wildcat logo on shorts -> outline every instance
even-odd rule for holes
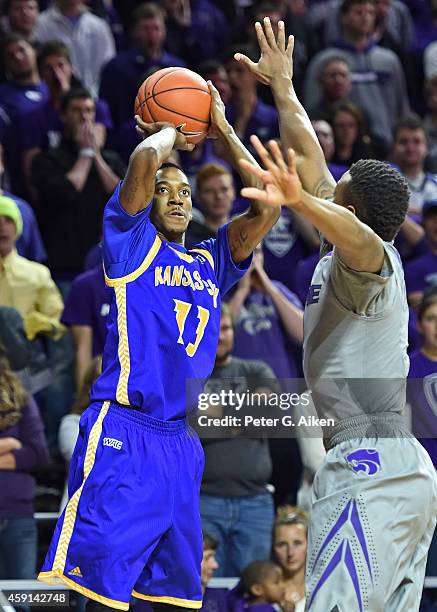
[[[103,439],[103,446],[107,446],[112,447],[118,450],[122,449],[122,441],[112,438],[106,437],[104,438]]]
[[[354,472],[358,473],[362,472],[369,476],[375,475],[377,473],[381,470],[381,464],[379,454],[376,449],[359,449],[345,456],[349,466]]]

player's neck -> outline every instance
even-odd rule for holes
[[[165,242],[169,242],[177,244],[183,246],[185,246],[185,233],[182,234],[178,233],[169,233],[166,235],[159,231],[158,230],[157,235]]]
[[[424,345],[426,346],[422,347],[421,351],[425,356],[426,357],[432,361],[436,361],[437,363],[437,347],[430,346],[428,345]]]

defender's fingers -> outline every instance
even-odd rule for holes
[[[287,47],[285,51],[286,53],[290,58],[292,61],[293,53],[294,49],[295,39],[293,35],[290,35],[289,34]]]
[[[252,72],[256,67],[258,65],[249,58],[243,54],[239,53],[235,53],[234,56],[235,60],[245,64]]]
[[[264,53],[269,50],[269,45],[266,38],[263,28],[260,22],[256,22],[255,25],[256,34],[259,46],[262,53]]]
[[[286,51],[285,44],[285,25],[283,21],[281,19],[278,24],[278,36],[277,45],[281,51],[281,52],[285,52]]]
[[[275,170],[275,165],[272,160],[268,151],[264,146],[256,135],[251,135],[250,140],[261,160],[263,164],[267,170]]]
[[[277,47],[276,39],[273,30],[270,19],[269,17],[265,17],[263,21],[265,34],[267,41],[269,45],[273,49]]]
[[[250,187],[242,188],[240,192],[242,196],[248,199],[255,200],[268,204],[268,194],[264,191],[257,188]]]
[[[290,147],[287,151],[287,155],[288,169],[291,173],[295,173],[297,172],[296,165],[296,156],[295,151],[291,148]]]
[[[239,165],[245,170],[254,176],[262,180],[264,180],[264,179],[267,174],[267,172],[261,168],[244,159],[239,159]]]
[[[287,166],[279,146],[277,142],[271,139],[268,144],[271,155],[275,163],[279,168],[279,169],[283,171],[287,171]]]

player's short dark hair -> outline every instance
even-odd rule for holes
[[[411,130],[421,130],[424,134],[428,140],[427,131],[423,122],[419,116],[414,114],[411,114],[405,117],[404,117],[397,122],[393,130],[393,140],[395,141],[398,136],[400,131],[404,129]]]
[[[247,566],[243,571],[241,575],[241,585],[244,592],[248,595],[253,597],[252,589],[254,585],[259,584],[267,577],[271,574],[272,570],[278,569],[282,570],[278,564],[270,560],[265,560],[263,561],[254,561]]]
[[[80,87],[75,87],[71,89],[62,95],[60,107],[61,109],[61,113],[63,113],[67,110],[69,105],[72,100],[79,99],[91,99],[94,101],[92,94],[86,88]]]
[[[130,23],[131,29],[141,21],[145,19],[161,18],[164,22],[166,18],[166,14],[163,8],[153,2],[144,2],[137,7],[132,13]]]
[[[160,170],[172,167],[177,169],[181,171],[181,172],[185,174],[184,170],[177,164],[173,162],[165,162],[157,169]]]
[[[437,286],[433,286],[426,290],[418,307],[417,314],[417,320],[420,321],[422,320],[426,312],[430,306],[437,304]]]
[[[371,228],[382,240],[390,242],[395,238],[404,220],[408,209],[410,193],[407,181],[402,174],[387,163],[371,159],[365,159],[357,162],[352,165],[349,171],[351,179],[347,186],[346,193],[346,202],[355,208],[357,217]]]
[[[216,550],[218,546],[218,540],[211,535],[207,533],[203,533],[203,550]]]
[[[40,68],[47,57],[50,57],[56,55],[64,57],[71,65],[71,59],[69,51],[66,45],[62,41],[56,40],[51,40],[43,44],[40,48],[37,55],[38,67]]]

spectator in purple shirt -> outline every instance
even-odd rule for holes
[[[282,605],[285,595],[285,589],[283,572],[281,567],[275,562],[268,560],[256,560],[249,564],[242,573],[240,582],[229,594],[228,601],[230,612],[244,612],[248,610],[255,612],[275,612]]]
[[[166,35],[165,15],[161,7],[152,3],[144,3],[137,7],[132,16],[132,28],[131,32],[132,48],[119,53],[107,63],[103,70],[101,79],[100,96],[109,103],[112,119],[117,127],[131,118],[133,114],[133,103],[143,75],[152,67],[158,65],[163,67],[178,66],[185,66],[185,62],[178,57],[171,54],[164,50]]]
[[[86,371],[95,356],[103,353],[104,344],[106,336],[106,319],[109,311],[111,292],[106,288],[104,278],[103,267],[101,264],[96,267],[79,275],[73,282],[65,302],[65,306],[61,321],[70,328],[75,348],[76,378],[76,389],[80,388]]]
[[[11,370],[4,348],[0,344],[0,488],[1,492],[0,501],[0,580],[13,579],[34,579],[37,553],[37,534],[33,503],[35,492],[35,481],[31,475],[32,471],[45,465],[49,457],[42,423],[37,406],[23,388],[19,380]]]
[[[80,86],[79,81],[73,77],[73,69],[69,52],[67,47],[62,41],[49,41],[41,46],[38,55],[38,66],[41,77],[47,85],[49,92],[49,99],[37,108],[19,119],[17,128],[20,134],[21,147],[23,152],[23,169],[27,180],[30,181],[30,171],[33,158],[42,150],[58,146],[60,142],[62,133],[62,123],[60,114],[62,96],[72,88]],[[104,100],[96,100],[96,128],[99,139],[103,144],[106,140],[106,131],[113,128],[108,105]]]
[[[422,348],[410,355],[410,367],[408,385],[408,402],[411,408],[413,432],[430,455],[434,465],[437,470],[437,290],[427,292],[418,309],[418,329],[423,337],[424,342]],[[437,576],[437,537],[435,533],[428,556],[427,575]]]
[[[12,33],[5,37],[0,45],[0,60],[7,76],[7,82],[0,84],[0,99],[2,107],[12,124],[8,138],[4,141],[6,166],[8,167],[11,190],[23,197],[27,197],[21,174],[21,145],[20,140],[15,131],[17,118],[30,112],[45,102],[48,98],[48,89],[45,83],[40,79],[37,66],[35,50],[22,35]]]
[[[433,286],[437,286],[437,200],[432,200],[424,203],[422,211],[422,222],[429,248],[428,252],[405,265],[405,276],[408,300],[413,307],[417,307],[423,296],[424,291]]]

